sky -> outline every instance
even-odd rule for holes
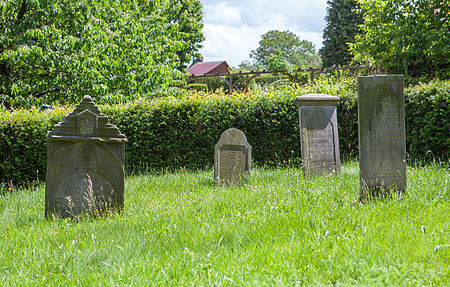
[[[226,61],[231,67],[238,67],[243,60],[251,60],[249,56],[250,52],[258,47],[261,36],[271,30],[289,31],[299,36],[301,40],[307,40],[313,43],[318,51],[322,46],[322,34],[325,27],[326,5],[327,0],[202,0],[204,16],[204,26],[203,31],[206,38],[200,51],[204,58],[204,62],[219,61]]]

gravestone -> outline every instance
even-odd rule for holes
[[[405,112],[403,91],[404,87],[402,75],[377,75],[377,76],[358,77],[358,107],[359,141],[360,187],[361,200],[365,200],[369,196],[388,195],[392,189],[402,193],[406,188],[406,150],[405,127]]]
[[[302,164],[304,171],[307,176],[312,176],[324,174],[337,174],[340,170],[340,159],[337,120],[337,105],[340,97],[321,94],[308,94],[296,98],[295,103],[299,113],[300,136],[302,160]]]
[[[219,140],[215,146],[215,162],[214,177],[218,186],[228,186],[234,184],[240,184],[243,176],[250,174],[251,164],[251,152],[252,148],[248,142],[244,133],[238,129],[230,128],[223,132]]]
[[[116,210],[120,211],[123,207],[124,195],[124,153],[126,138],[114,125],[110,124],[106,115],[102,114],[89,96],[84,96],[80,104],[47,134],[47,166],[45,200],[45,212],[47,217],[54,213],[64,217],[85,214],[91,214],[96,210]]]

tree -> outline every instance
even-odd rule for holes
[[[355,43],[351,45],[351,53],[358,59],[369,59],[374,63],[398,73],[406,73],[413,77],[424,76],[436,76],[444,78],[448,78],[450,74],[450,29],[449,25],[450,15],[450,2],[441,0],[360,0],[365,22],[362,26],[364,33],[357,35]]]
[[[238,69],[240,71],[246,72],[255,71],[262,69],[264,69],[263,68],[255,64],[248,60],[244,60],[239,64]]]
[[[128,0],[83,0],[79,1],[59,0],[50,1],[20,0],[0,1],[0,97],[9,100],[19,97],[45,97],[51,101],[59,98],[64,102],[76,102],[86,93],[94,96],[148,94],[175,84],[175,78],[183,78],[182,69],[197,53],[203,38],[201,5],[199,0],[136,1]]]
[[[194,59],[199,57],[201,54],[196,53],[202,46],[204,36],[201,32],[203,27],[202,20],[203,18],[202,5],[199,0],[172,0],[168,1],[164,1],[164,10],[163,14],[167,14],[167,19],[174,23],[176,22],[180,27],[179,31],[183,36],[183,46],[177,51],[178,59],[177,63],[180,70],[185,70],[190,62]]]
[[[357,27],[363,23],[363,18],[361,13],[357,13],[359,6],[357,0],[328,0],[327,3],[328,6],[326,20],[327,25],[323,32],[323,47],[319,50],[324,67],[330,67],[334,65],[339,66],[343,66],[349,64],[353,57],[349,51],[349,43],[354,42],[354,38],[360,29]]]
[[[266,62],[266,68],[270,70],[286,70],[298,68],[299,66],[294,64],[290,64],[288,60],[285,56],[280,50],[276,50],[275,52],[268,55],[265,60]]]
[[[252,50],[250,54],[250,58],[253,58],[256,65],[260,65],[268,69],[291,69],[304,68],[318,60],[318,56],[316,53],[314,45],[310,42],[305,40],[300,40],[300,38],[292,32],[286,31],[271,30],[262,36],[259,46],[256,50]]]

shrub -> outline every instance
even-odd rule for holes
[[[231,127],[242,129],[253,148],[253,162],[259,165],[299,164],[300,150],[298,119],[298,113],[293,103],[297,96],[310,93],[323,93],[342,97],[338,106],[338,122],[341,158],[356,157],[358,153],[358,134],[356,88],[355,79],[338,80],[323,78],[314,85],[306,86],[287,85],[280,88],[269,86],[247,93],[235,93],[227,96],[223,92],[207,94],[195,94],[182,98],[171,97],[149,100],[138,100],[129,103],[114,105],[103,105],[99,107],[129,140],[126,146],[126,170],[139,172],[148,168],[167,169],[212,167],[213,163],[214,146],[223,131]],[[52,110],[40,111],[36,109],[3,112],[0,116],[0,182],[19,184],[45,178],[46,151],[45,134],[72,109],[66,106]],[[450,82],[434,82],[407,89],[405,94],[406,108],[407,149],[410,158],[440,158],[448,161],[449,133],[449,100]]]
[[[187,85],[187,89],[195,91],[199,91],[206,92],[207,94],[208,90],[208,86],[207,84],[193,83]]]
[[[52,110],[40,111],[38,109],[24,110],[20,110],[12,112],[8,111],[2,113],[0,117],[0,167],[1,183],[6,182],[16,184],[21,184],[45,178],[46,166],[46,141],[45,136],[48,131],[52,129],[55,124],[62,120],[65,114],[69,112],[68,107],[63,107]]]
[[[445,161],[449,161],[450,133],[450,81],[433,81],[427,84],[420,83],[417,85],[406,90],[407,95],[405,98],[405,110],[407,150],[410,158],[420,158],[425,160],[429,160],[435,158],[439,158]]]
[[[280,83],[287,83],[291,85],[293,80],[286,75],[282,74],[262,74],[258,76],[251,79],[249,83],[248,88],[255,89],[268,85],[274,85]],[[192,83],[201,84],[207,85],[210,91],[215,91],[220,90],[229,91],[229,87],[225,80],[229,81],[229,76],[212,76],[210,77],[204,77],[194,78],[188,85],[188,87],[192,85]],[[247,75],[234,75],[232,79],[233,81],[233,87],[234,91],[244,91],[246,86]],[[293,72],[296,76],[296,80],[295,80],[297,84],[306,84],[309,80],[309,75],[305,72],[296,74]]]
[[[285,75],[280,74],[280,75],[265,74],[261,74],[260,76],[254,78],[251,82],[252,89],[258,86],[273,85],[274,85],[281,82],[286,83],[290,81],[290,79]]]
[[[228,88],[228,84],[222,79],[218,77],[202,77],[198,78],[194,78],[190,83],[189,81],[189,85],[196,84],[203,84],[207,86],[209,91],[215,92],[217,90],[222,90],[226,91],[230,88]],[[227,80],[228,82],[228,77]]]

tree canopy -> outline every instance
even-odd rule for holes
[[[356,36],[356,42],[351,45],[351,51],[357,60],[364,61],[368,60],[396,72],[405,73],[413,77],[424,76],[435,76],[448,78],[450,74],[450,29],[449,25],[450,15],[450,2],[441,0],[359,0],[364,18],[364,23],[362,27],[364,33]]]
[[[145,94],[173,85],[176,78],[182,78],[184,68],[197,53],[204,38],[201,31],[203,14],[200,0],[135,1],[129,0],[83,0],[79,1],[61,0],[8,0],[0,2],[0,96],[3,101],[17,97],[36,97],[59,98],[72,103],[87,93],[95,96]]]
[[[250,56],[256,64],[268,69],[274,70],[275,69],[285,70],[290,69],[305,68],[308,66],[317,65],[319,61],[319,57],[316,53],[313,43],[305,40],[301,40],[297,35],[289,31],[271,30],[262,36],[257,49],[251,51]]]
[[[330,67],[334,65],[341,66],[349,64],[353,57],[349,51],[349,43],[353,43],[355,35],[358,33],[359,27],[363,22],[362,14],[356,11],[359,7],[357,0],[327,0],[327,6],[326,27],[323,32],[323,46],[319,52],[321,56],[323,67]]]

